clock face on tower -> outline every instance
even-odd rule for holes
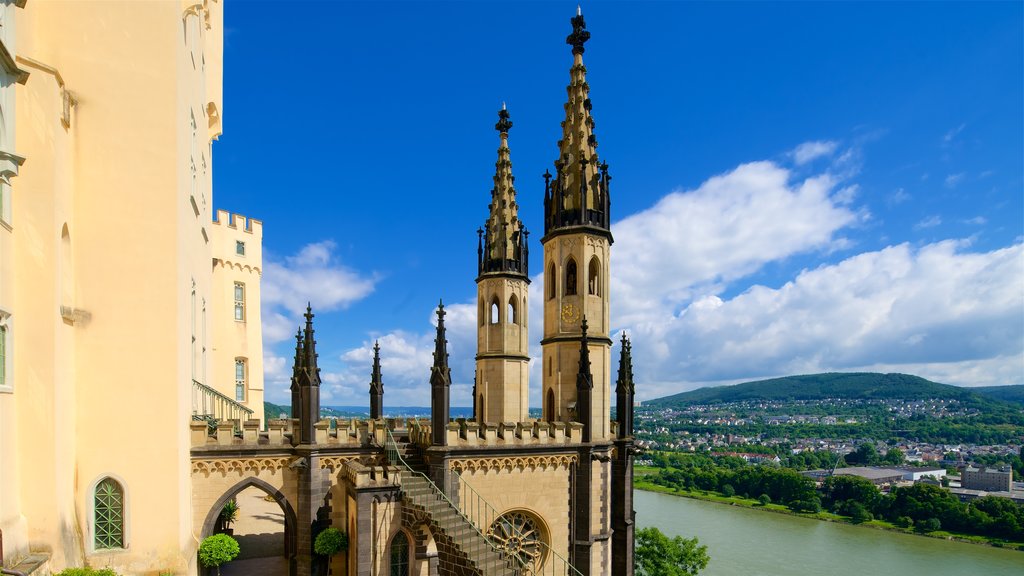
[[[561,317],[564,322],[568,324],[576,324],[580,319],[580,311],[574,304],[566,304],[562,306],[561,313]]]

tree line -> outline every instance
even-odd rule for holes
[[[1005,498],[989,496],[964,503],[946,489],[921,482],[908,487],[895,487],[886,495],[869,480],[855,476],[830,476],[818,489],[814,480],[792,469],[783,467],[750,465],[740,458],[724,456],[669,454],[658,457],[664,467],[645,479],[657,485],[683,491],[706,491],[758,500],[763,504],[772,503],[784,505],[796,512],[813,513],[825,510],[850,518],[852,523],[863,523],[877,518],[888,521],[900,527],[925,532],[946,530],[998,539],[1024,541],[1024,508]]]

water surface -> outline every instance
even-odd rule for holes
[[[730,506],[675,496],[637,490],[634,495],[637,527],[655,526],[670,536],[696,537],[707,546],[711,560],[701,576],[961,576],[972,574],[991,576],[1024,576],[1024,552],[904,534]]]

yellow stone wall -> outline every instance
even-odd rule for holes
[[[11,218],[0,227],[0,310],[12,319],[11,388],[0,391],[0,522],[8,564],[31,549],[50,553],[52,570],[87,562],[129,574],[194,571],[195,546],[188,426],[192,411],[192,380],[214,383],[211,321],[202,317],[202,303],[212,306],[218,288],[212,271],[212,142],[221,132],[223,9],[221,0],[102,1],[30,2],[21,9],[5,2],[3,41],[29,78],[13,87],[13,104],[4,106],[14,143],[0,146],[26,159],[8,188]],[[109,475],[125,486],[126,549],[93,550],[93,487]],[[241,345],[262,368],[260,333],[247,332]],[[259,313],[259,289],[250,295],[249,307]]]
[[[455,461],[454,465],[464,481],[495,509],[498,515],[515,510],[524,510],[542,520],[548,543],[552,550],[563,558],[568,559],[570,538],[568,520],[570,516],[570,457],[562,455],[533,455],[531,456],[484,458]],[[460,498],[460,506],[469,514],[473,499],[462,492]]]
[[[484,422],[518,422],[527,420],[529,409],[529,356],[528,283],[524,280],[501,277],[486,277],[478,281],[478,337],[477,360],[477,418]],[[510,314],[510,301],[516,303],[512,310],[515,314]],[[497,316],[492,304],[497,301]]]
[[[544,242],[544,339],[579,336],[583,317],[587,320],[589,338],[609,338],[609,299],[608,294],[609,272],[609,245],[605,238],[589,234],[561,234]],[[564,421],[569,419],[567,407],[576,401],[576,378],[579,360],[579,342],[570,340],[544,343],[542,357],[542,402],[546,411],[549,391],[553,392],[557,414],[553,420]],[[594,386],[591,419],[592,438],[596,441],[610,436],[611,371],[610,345],[592,340],[589,346]],[[566,267],[571,257],[577,263],[577,289],[574,295],[566,295]],[[590,294],[589,266],[592,261],[598,262],[595,294]],[[584,415],[576,415],[581,421]]]
[[[262,269],[262,222],[219,210],[211,228],[211,241],[213,256],[213,288],[210,324],[212,331],[212,361],[208,370],[210,380],[208,384],[230,398],[236,399],[235,363],[237,358],[244,360],[246,389],[241,403],[254,411],[253,418],[264,421],[263,353],[260,304],[261,300],[260,284]],[[243,320],[235,320],[235,283],[243,284],[244,304]],[[243,254],[239,254],[238,242],[243,243]]]

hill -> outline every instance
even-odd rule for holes
[[[1008,385],[1006,386],[998,386],[976,387],[969,389],[975,393],[993,399],[1020,405],[1024,405],[1024,385]]]
[[[976,388],[970,389],[933,382],[917,376],[895,373],[825,373],[819,374],[791,376],[750,382],[733,385],[703,388],[644,402],[644,406],[671,407],[699,404],[725,403],[751,400],[776,401],[839,399],[954,399],[967,402],[984,404],[992,401],[978,393]]]

